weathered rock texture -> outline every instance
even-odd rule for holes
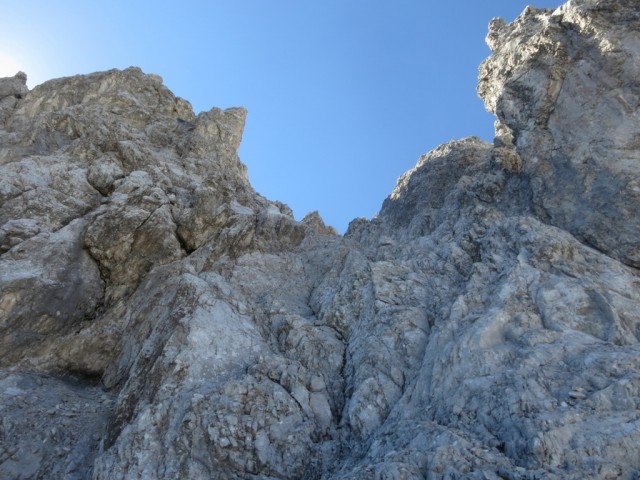
[[[640,160],[640,117],[636,114],[640,100],[640,10],[635,0],[582,0],[573,1],[553,12],[529,8],[510,26],[499,20],[491,21],[488,43],[494,53],[481,67],[479,91],[487,106],[497,117],[499,142],[507,146],[515,145],[522,159],[523,173],[532,176],[532,191],[539,218],[568,231],[581,241],[631,266],[640,267],[640,222],[636,221],[640,194],[638,167]]]
[[[132,69],[54,80],[27,92],[24,74],[0,82],[0,478],[147,479],[204,478],[228,479],[637,478],[640,473],[640,180],[640,85],[640,18],[635,0],[575,0],[554,11],[529,9],[510,25],[494,19],[487,39],[494,53],[481,67],[479,92],[498,119],[494,146],[475,138],[451,142],[426,155],[402,178],[375,220],[356,219],[341,238],[315,212],[296,223],[289,208],[254,193],[237,155],[245,114],[244,109],[214,110],[195,116],[187,103],[171,94],[157,77]]]

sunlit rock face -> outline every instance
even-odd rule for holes
[[[245,117],[244,109],[212,110],[199,115],[162,85],[162,79],[134,68],[54,80],[28,91],[24,74],[0,82],[0,478],[147,479],[206,478],[232,479],[635,478],[640,472],[640,349],[639,200],[638,127],[640,43],[636,2],[580,0],[551,11],[529,8],[510,25],[494,19],[487,40],[494,53],[480,68],[479,92],[497,118],[494,144],[471,138],[450,142],[421,157],[414,168],[401,177],[374,220],[356,219],[342,238],[314,212],[298,223],[286,205],[265,199],[253,190],[237,154]]]
[[[640,117],[636,114],[640,101],[640,39],[638,3],[632,0],[610,1],[571,1],[553,12],[528,8],[518,20],[508,25],[498,20],[491,23],[487,40],[494,54],[481,65],[478,90],[488,109],[497,116],[500,141],[515,147],[522,159],[524,173],[532,176],[534,201],[545,221],[568,231],[581,241],[631,266],[640,267],[639,228],[636,207],[640,202],[640,183],[638,172],[640,161]]]

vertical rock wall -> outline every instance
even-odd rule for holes
[[[451,142],[421,157],[415,168],[401,177],[375,220],[354,219],[344,237],[337,236],[314,212],[298,224],[285,204],[264,199],[252,189],[237,155],[245,114],[244,109],[214,110],[197,115],[163,86],[160,78],[134,68],[54,80],[28,91],[24,74],[0,81],[0,478],[104,479],[215,478],[219,479],[634,478],[640,473],[640,276],[638,272],[638,222],[637,68],[640,63],[637,9],[632,1],[573,0],[555,11],[528,9],[510,25],[494,19],[487,39],[494,53],[481,67],[479,92],[497,119],[494,145],[472,138]]]

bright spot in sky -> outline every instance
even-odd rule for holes
[[[17,62],[12,58],[4,53],[0,52],[0,77],[11,77],[18,73],[21,69]]]

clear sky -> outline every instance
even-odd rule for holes
[[[2,0],[3,27],[0,31],[0,76],[13,75],[16,67],[28,73],[30,88],[50,78],[139,65],[145,72],[161,74],[166,85],[176,94],[191,102],[196,113],[215,107],[245,106],[249,113],[239,156],[248,165],[251,182],[258,192],[271,199],[286,202],[299,219],[311,210],[319,210],[326,222],[343,232],[352,218],[373,216],[394,187],[397,177],[414,165],[420,155],[447,141],[471,135],[492,140],[494,122],[475,93],[478,64],[490,53],[484,42],[489,19],[498,15],[511,22],[529,2],[524,0],[455,0],[432,2],[425,0],[190,0],[174,1]],[[563,3],[559,0],[539,0],[536,6],[554,8]]]

